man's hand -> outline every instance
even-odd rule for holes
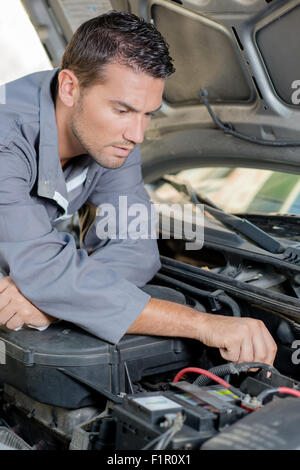
[[[37,308],[21,293],[16,285],[11,278],[8,276],[0,279],[0,324],[4,325],[8,328],[13,330],[27,324],[38,327],[47,326],[56,319],[42,312]]]
[[[188,307],[162,300],[152,298],[148,303],[146,307],[127,332],[130,334],[141,334],[184,337],[196,339],[208,346],[219,348],[221,355],[225,360],[235,362],[262,362],[272,365],[276,356],[277,348],[276,344],[268,330],[262,321],[250,318],[241,318],[224,316],[198,312]]]
[[[203,319],[202,327],[199,333],[199,338],[205,345],[219,348],[222,357],[226,360],[232,362],[260,362],[267,363],[272,365],[276,356],[277,346],[271,335],[262,321],[250,318],[242,318],[222,316],[218,315],[207,314]]]

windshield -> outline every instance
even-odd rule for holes
[[[227,212],[236,213],[244,213],[291,214],[300,215],[300,179],[299,175],[295,175],[267,170],[261,170],[245,168],[229,168],[223,167],[205,168],[201,167],[182,171],[177,174],[178,179],[188,181],[195,190],[200,192],[221,208]],[[165,199],[169,199],[169,190],[167,183],[159,189],[159,196]]]

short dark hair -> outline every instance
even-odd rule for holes
[[[105,80],[105,66],[109,63],[119,63],[132,68],[138,72],[142,72],[150,75],[155,78],[167,79],[175,71],[169,52],[168,44],[157,29],[151,24],[133,14],[112,10],[112,11],[91,19],[82,24],[73,35],[62,58],[61,69],[71,69],[77,77],[81,86],[86,88],[94,84]]]

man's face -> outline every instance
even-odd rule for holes
[[[137,73],[128,67],[117,64],[108,64],[106,68],[106,81],[102,84],[97,84],[82,91],[75,105],[71,118],[71,129],[73,134],[85,151],[89,153],[101,166],[112,169],[121,167],[125,162],[130,152],[137,144],[142,143],[145,131],[150,122],[152,113],[158,110],[161,105],[164,85],[164,80],[155,78],[143,73]]]

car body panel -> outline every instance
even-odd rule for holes
[[[201,89],[208,90],[208,99],[219,119],[231,125],[236,131],[270,142],[278,140],[290,142],[298,140],[300,128],[300,62],[294,60],[300,47],[298,28],[300,6],[297,0],[257,1],[237,0],[202,0],[185,2],[165,0],[138,1],[129,0],[126,8],[121,0],[99,2],[59,0],[42,0],[38,2],[30,0],[22,0],[54,66],[58,66],[67,41],[80,22],[112,8],[130,11],[153,22],[166,38],[175,61],[176,72],[166,83],[163,107],[148,129],[143,149],[145,178],[150,178],[151,161],[155,165],[158,158],[170,161],[170,156],[174,155],[174,161],[192,155],[201,165],[209,159],[214,166],[226,161],[234,167],[239,159],[241,165],[256,168],[282,169],[295,173],[300,173],[299,147],[272,147],[250,143],[224,134],[222,130],[217,129],[199,95]]]

